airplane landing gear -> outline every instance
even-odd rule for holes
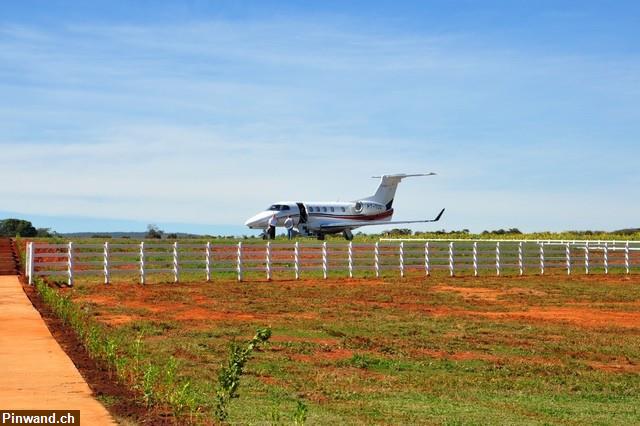
[[[343,235],[346,240],[349,241],[353,240],[353,235],[351,231],[352,230],[345,230],[344,232],[343,230]]]

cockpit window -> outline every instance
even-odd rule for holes
[[[275,205],[271,205],[267,210],[271,211],[275,211],[290,210],[290,206],[286,205],[274,204]]]

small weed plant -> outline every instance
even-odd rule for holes
[[[240,382],[240,378],[244,371],[245,364],[250,358],[253,351],[261,345],[268,341],[271,336],[271,328],[263,328],[258,330],[255,336],[244,346],[234,342],[231,343],[228,360],[226,364],[221,367],[218,376],[218,386],[216,392],[216,399],[215,412],[216,418],[220,421],[226,421],[228,418],[228,405],[232,398],[239,398],[238,389]]]
[[[297,426],[304,426],[307,416],[308,408],[306,404],[302,401],[298,399],[296,406],[293,417],[294,423]]]

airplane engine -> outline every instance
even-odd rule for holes
[[[381,213],[386,211],[386,206],[382,204],[376,202],[368,201],[357,201],[354,206],[354,211],[359,214],[367,215],[371,215]]]

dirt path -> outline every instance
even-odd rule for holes
[[[24,293],[16,276],[0,276],[0,362],[2,377],[0,387],[0,406],[4,409],[58,409],[81,410],[81,424],[102,425],[115,425],[114,421],[103,405],[94,398],[89,387],[74,365],[52,336],[41,317]]]

